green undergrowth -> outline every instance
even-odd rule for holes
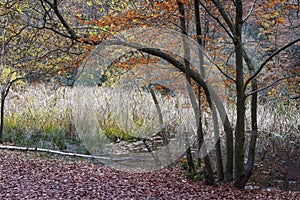
[[[50,112],[46,110],[39,110],[39,114],[30,112],[25,114],[15,113],[10,115],[5,118],[5,125],[3,137],[3,142],[9,143],[20,146],[30,147],[45,148],[58,150],[62,150],[73,151],[77,153],[82,153],[87,151],[82,146],[79,140],[75,137],[71,137],[69,132],[71,127],[67,126],[67,119],[58,119],[56,114]]]
[[[123,130],[113,127],[109,128],[108,128],[104,130],[104,133],[106,137],[115,142],[118,140],[122,140],[129,141],[135,139],[135,137],[134,137],[128,133],[125,133]]]
[[[67,114],[63,117],[57,118],[59,117],[57,112],[50,112],[45,107],[45,111],[41,109],[34,113],[32,111],[27,113],[15,113],[11,114],[5,118],[5,127],[3,137],[3,142],[9,143],[20,146],[31,147],[45,148],[59,150],[63,150],[72,151],[78,153],[82,153],[89,154],[88,150],[84,148],[76,134],[76,128],[71,124],[72,120]],[[111,122],[105,124],[103,132],[110,141],[115,142],[120,140],[131,141],[137,138],[130,134],[125,132],[114,122],[110,121]]]
[[[109,114],[107,118],[108,119],[103,120],[101,127],[103,128],[103,132],[106,137],[110,140],[114,142],[121,140],[128,141],[130,141],[136,139],[136,137],[122,129],[118,124],[117,121],[111,118]]]
[[[5,119],[5,128],[3,138],[3,142],[11,143],[19,146],[32,147],[46,148],[62,150],[68,150],[68,146],[80,146],[80,142],[78,138],[75,133],[70,133],[70,127],[71,119],[63,119],[57,120],[55,113],[52,115],[48,115],[46,121],[44,117],[38,116],[30,116],[29,114],[26,116],[19,114],[15,114],[11,115]],[[104,128],[103,132],[108,139],[114,142],[120,140],[131,141],[137,138],[128,133],[127,133],[120,128],[115,124],[106,124]],[[74,126],[72,131],[76,131]],[[73,135],[73,137],[69,135]]]

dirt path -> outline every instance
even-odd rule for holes
[[[177,168],[171,169],[164,169],[157,171],[146,173],[131,173],[119,171],[114,169],[93,164],[86,161],[73,161],[61,158],[51,158],[33,153],[26,153],[4,150],[0,150],[0,199],[104,199],[203,199],[288,199],[292,200],[300,199],[300,193],[290,192],[259,190],[235,190],[229,185],[224,185],[220,187],[212,187],[204,185],[202,182],[194,182],[187,180],[185,176],[181,170]]]

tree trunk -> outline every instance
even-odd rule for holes
[[[203,157],[206,173],[205,179],[206,177],[206,183],[209,185],[214,185],[215,181],[215,179],[211,163],[208,152],[207,151],[206,145],[204,141],[204,136],[202,126],[202,119],[200,116],[198,124],[199,123],[197,130],[198,144],[200,148],[200,152]]]
[[[0,113],[1,111],[0,128],[0,141],[1,145],[3,143],[3,139],[4,125],[4,113],[5,97],[5,91],[3,87],[3,91],[1,93],[1,109]]]
[[[227,114],[226,117],[224,121],[224,128],[226,135],[226,158],[225,175],[225,181],[227,181],[228,182],[233,180],[233,130],[231,126]]]
[[[223,167],[222,154],[220,140],[219,125],[218,121],[217,112],[214,104],[212,102],[211,107],[213,120],[214,132],[215,141],[216,157],[217,173],[218,181],[224,181],[224,174]]]
[[[205,167],[205,178],[206,184],[210,185],[214,185],[215,183],[215,179],[214,174],[209,156],[208,152],[207,151],[206,145],[204,141],[204,135],[202,127],[202,118],[200,113],[199,115],[199,119],[197,129],[198,148],[198,157],[199,165],[201,164],[200,159],[201,156],[203,156],[204,163]],[[201,89],[199,85],[198,87],[198,92],[199,114],[201,111]]]
[[[183,37],[182,40],[183,40],[184,54],[184,61],[186,69],[186,78],[188,91],[190,98],[191,101],[194,108],[195,113],[196,121],[198,121],[198,113],[199,113],[196,107],[195,108],[196,104],[194,94],[192,90],[192,89],[189,88],[191,83],[190,78],[190,62],[189,64],[190,56],[190,51],[188,46],[186,43],[185,37]],[[187,35],[187,25],[185,17],[185,12],[183,3],[181,1],[177,1],[180,15],[180,25],[181,31],[183,35]],[[189,167],[189,171],[195,171],[195,167],[193,163],[193,159],[190,147],[191,146],[187,146],[186,154],[187,160]],[[186,138],[186,140],[188,140],[189,139],[187,135]],[[189,142],[187,141],[185,143],[189,145]]]
[[[225,181],[232,181],[233,177],[233,131],[226,113],[225,111],[226,110],[219,107],[218,108],[220,115],[221,119],[224,120],[224,125],[223,123],[225,134],[226,132],[226,156],[225,177]],[[197,43],[202,46],[203,46],[204,42],[201,38],[202,34],[201,26],[200,13],[199,11],[200,7],[199,0],[194,0],[195,19],[196,29]],[[200,75],[203,80],[205,76],[205,70],[203,66],[203,60],[204,60],[202,52],[199,52],[200,68]],[[220,169],[218,178],[219,180],[223,180],[224,179],[223,166],[222,164],[222,170]],[[220,140],[217,141],[218,145],[216,145],[216,148],[220,147]],[[216,155],[220,155],[222,151],[220,151],[216,153],[218,154]],[[221,162],[217,162],[221,167],[222,159],[221,161]],[[224,114],[220,112],[222,109]],[[221,170],[223,175],[220,174]]]
[[[244,74],[243,59],[242,36],[242,32],[243,16],[242,18],[243,10],[242,0],[236,0],[236,10],[235,27],[234,42],[236,61],[236,84],[237,100],[236,104],[237,114],[235,136],[235,184],[234,182],[235,187],[239,189],[243,189],[246,183],[245,174],[244,151],[245,129],[245,105],[244,82]]]
[[[160,127],[161,128],[160,133],[161,136],[163,141],[163,146],[167,147],[166,148],[166,152],[165,158],[166,158],[168,163],[170,164],[174,161],[172,161],[172,157],[170,149],[168,145],[169,141],[167,136],[165,124],[164,123],[162,114],[160,106],[155,94],[155,93],[152,87],[153,87],[150,83],[149,87],[150,93],[155,104],[157,112],[158,112]],[[148,152],[149,150],[147,146]],[[144,144],[146,145],[145,141]],[[157,160],[156,158],[155,160]]]
[[[18,80],[19,79],[16,79],[10,82],[9,80],[3,87],[1,93],[1,106],[0,115],[1,113],[0,121],[1,125],[0,123],[0,142],[2,145],[3,141],[4,125],[4,121],[5,105],[5,101],[10,89],[10,88],[14,82]]]
[[[257,119],[257,93],[254,93],[251,97],[251,134],[249,147],[248,152],[248,157],[246,165],[246,182],[248,181],[252,172],[255,159],[255,153],[257,137],[258,132]],[[257,89],[257,81],[255,77],[252,81],[252,85],[251,87],[252,91],[256,91]],[[252,74],[254,73],[254,68],[251,70]]]
[[[257,137],[258,132],[257,117],[257,107],[258,97],[257,92],[254,92],[251,97],[251,133],[249,146],[247,158],[246,169],[246,182],[248,181],[252,173],[253,167],[255,160],[255,153]],[[243,51],[243,56],[244,60],[248,67],[248,69],[252,77],[255,73],[255,68],[247,54],[246,51]],[[257,91],[258,88],[256,76],[251,81],[251,91]],[[246,87],[245,85],[244,88]]]
[[[217,159],[216,164],[217,162],[217,173],[218,181],[223,181],[224,179],[223,163],[222,158],[222,154],[220,141],[220,137],[218,121],[216,108],[214,104],[212,103],[211,102],[211,107],[213,119],[214,132],[215,140],[216,157]],[[202,32],[201,29],[201,25],[199,7],[199,2],[198,0],[194,0],[195,17],[196,25],[196,29],[197,43],[202,46],[202,41],[201,36]],[[203,66],[204,59],[202,51],[201,52],[201,48],[199,52],[200,70],[200,75],[202,79],[205,79],[206,75],[205,70]]]
[[[195,172],[195,167],[192,156],[191,147],[190,145],[188,133],[186,131],[185,135],[186,151],[187,160],[189,168],[188,171],[191,173]]]

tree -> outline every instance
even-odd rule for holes
[[[84,45],[88,46],[87,51],[91,50],[93,46],[101,44],[107,39],[109,35],[117,33],[121,30],[136,27],[148,27],[153,26],[173,28],[179,27],[183,27],[185,23],[180,24],[177,15],[181,15],[180,20],[192,21],[191,31],[196,26],[196,40],[203,45],[203,41],[207,41],[206,49],[226,49],[222,52],[218,53],[213,53],[215,59],[213,62],[227,80],[234,84],[234,94],[236,97],[236,114],[235,129],[234,151],[235,153],[234,169],[235,168],[234,180],[236,188],[243,188],[248,180],[251,174],[254,162],[255,146],[257,138],[257,92],[261,91],[273,85],[272,82],[270,85],[258,87],[258,76],[272,59],[289,47],[299,42],[300,38],[295,38],[290,42],[282,45],[265,58],[258,58],[251,55],[243,38],[246,23],[251,22],[254,28],[256,20],[252,18],[254,10],[265,13],[264,9],[269,10],[271,5],[278,5],[283,2],[277,0],[271,1],[267,4],[260,1],[249,2],[240,0],[232,1],[213,0],[209,1],[178,1],[179,5],[171,1],[130,1],[132,5],[127,2],[126,6],[122,7],[120,1],[116,2],[118,6],[115,10],[107,9],[106,15],[94,15],[100,19],[86,20],[79,17],[72,19],[67,13],[69,2],[65,4],[56,0],[51,1],[45,0],[40,0],[40,7],[43,11],[43,14],[36,14],[42,16],[42,26],[35,25],[36,28],[51,30],[56,34]],[[126,42],[118,40],[111,40],[110,44],[129,47],[150,55],[158,57],[168,62],[174,67],[193,81],[203,90],[212,110],[215,105],[219,115],[225,118],[223,125],[226,136],[226,157],[225,176],[228,181],[232,180],[233,166],[233,143],[232,128],[226,112],[219,96],[214,91],[210,89],[202,74],[189,67],[184,60],[160,49],[142,46],[138,44]],[[251,117],[252,129],[247,161],[245,165],[245,111],[246,99],[251,95]],[[209,29],[213,29],[211,34],[208,30],[205,35],[201,35],[201,26],[199,18],[199,9],[205,17],[205,23],[210,23]],[[218,168],[219,180],[222,180],[223,163],[219,162]],[[97,33],[91,32],[92,26],[100,27]],[[201,138],[201,125],[199,125],[199,143],[204,142]],[[284,18],[276,17],[277,23],[281,24]],[[195,13],[196,21],[189,20],[193,13]],[[86,25],[85,29],[78,29],[78,24]],[[209,169],[209,159],[204,158],[207,168]],[[259,59],[263,59],[260,64],[257,64]],[[75,0],[73,5],[77,9]],[[188,12],[177,11],[183,9]],[[280,78],[274,81],[284,80]],[[265,33],[270,37],[270,33]],[[221,38],[221,42],[216,38]],[[221,44],[225,40],[225,45]],[[194,4],[194,10],[191,9]],[[201,5],[202,9],[197,5]],[[267,51],[263,54],[267,55]],[[218,155],[222,154],[218,151]]]
[[[1,87],[1,108],[0,115],[1,113],[0,126],[0,143],[2,143],[2,140],[4,128],[5,101],[10,90],[13,84],[25,78],[20,75],[20,71],[17,71],[12,62],[7,62],[7,58],[5,55],[9,52],[8,48],[12,47],[16,49],[19,46],[16,44],[12,44],[14,39],[18,37],[25,28],[25,26],[18,30],[16,27],[11,26],[10,22],[15,16],[16,9],[9,12],[9,9],[13,6],[8,3],[1,3],[1,16],[3,17],[1,21],[1,26],[2,34],[0,39],[1,43],[0,47],[1,47],[0,61]]]
[[[2,142],[4,127],[5,101],[9,93],[12,88],[17,89],[18,83],[24,89],[25,85],[35,81],[52,82],[49,80],[60,79],[68,75],[73,66],[72,64],[81,53],[79,52],[73,51],[75,46],[73,42],[69,44],[64,41],[63,43],[59,44],[59,37],[54,37],[47,32],[47,30],[34,28],[31,25],[36,19],[27,11],[35,5],[31,2],[8,1],[0,3],[0,16],[1,14],[0,26],[1,34],[0,41],[1,55],[0,53],[1,94],[1,109],[0,142]]]
[[[215,6],[224,22],[222,22],[219,18],[214,16],[202,2],[202,5],[211,16],[217,20],[219,24],[225,31],[232,41],[234,46],[236,77],[235,75],[236,94],[237,102],[236,100],[237,115],[235,133],[235,187],[240,188],[244,187],[251,174],[254,162],[255,146],[257,138],[257,113],[256,109],[257,105],[257,84],[256,77],[269,61],[277,54],[291,45],[299,41],[299,38],[286,45],[282,48],[272,54],[262,63],[258,69],[255,68],[252,61],[244,48],[244,43],[242,37],[243,26],[245,22],[251,14],[256,1],[252,2],[252,5],[248,11],[248,13],[244,18],[244,1],[238,1],[227,3],[221,1],[213,0],[212,2]],[[246,91],[247,85],[252,81],[252,91],[251,118],[252,128],[250,144],[248,154],[247,168],[245,169],[244,158],[245,160],[244,149],[245,129],[244,125],[245,117],[245,109]],[[248,67],[250,74],[250,78],[245,78],[244,60]],[[234,8],[235,12],[232,17],[224,8],[228,6]],[[271,1],[275,3],[279,3],[276,1]]]

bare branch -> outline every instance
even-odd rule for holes
[[[255,78],[262,70],[269,61],[278,54],[282,51],[286,49],[296,43],[300,41],[300,38],[298,38],[289,43],[285,45],[271,54],[265,61],[263,61],[258,70],[250,77],[246,81],[244,86],[244,90],[245,90],[247,86],[253,78]]]
[[[230,18],[226,12],[221,4],[218,0],[212,0],[212,1],[215,5],[219,11],[223,18],[233,34],[235,34],[235,30],[233,22],[230,19]]]
[[[235,79],[230,76],[221,69],[219,65],[214,62],[212,58],[210,58],[204,51],[203,53],[208,60],[214,65],[215,65],[220,72],[227,78],[232,81],[235,82]]]
[[[26,151],[41,152],[54,154],[66,156],[78,157],[82,158],[91,159],[99,159],[104,161],[107,160],[107,161],[112,159],[111,157],[97,156],[88,155],[82,154],[72,153],[59,151],[55,150],[39,148],[26,147],[8,146],[8,145],[6,146],[0,145],[0,149],[15,150],[22,151]]]
[[[58,8],[57,0],[54,0],[54,3],[52,3],[48,0],[40,0],[46,2],[54,12],[62,24],[69,34],[71,39],[77,40],[79,38],[76,34],[74,30],[72,29],[68,23],[61,14]]]
[[[247,15],[244,17],[243,22],[245,22],[250,16],[253,11],[256,0],[254,0],[252,3],[251,7]]]
[[[46,27],[48,26],[40,27],[36,27],[34,28],[44,29],[42,28],[50,30],[57,34],[62,36],[73,40],[82,43],[92,45],[98,45],[103,42],[101,41],[91,41],[87,38],[83,38],[83,40],[78,40],[82,37],[76,34],[75,29],[71,27],[65,19],[60,12],[58,8],[58,4],[57,0],[53,0],[55,1],[52,3],[48,0],[40,0],[43,8],[45,11],[47,16],[49,12],[49,10],[47,10],[43,2],[47,3],[49,6],[53,11],[65,29],[67,30],[68,34],[64,33],[61,32],[52,27]],[[49,18],[51,18],[50,15]]]
[[[217,21],[219,25],[223,28],[230,38],[233,39],[233,36],[232,35],[222,22],[220,21],[218,17],[214,16],[207,8],[200,0],[199,2],[200,4],[211,17]]]
[[[291,78],[296,76],[300,76],[300,75],[292,75],[290,76],[284,76],[274,81],[270,84],[261,88],[258,89],[254,91],[249,92],[246,96],[246,98],[256,93],[260,92],[269,88],[273,86],[280,81],[284,80],[285,79]]]
[[[9,39],[5,42],[4,46],[5,44],[5,46],[9,44],[12,39],[20,35],[21,35],[22,32],[28,27],[30,26],[27,25],[23,27],[18,31],[18,32],[8,38]]]

